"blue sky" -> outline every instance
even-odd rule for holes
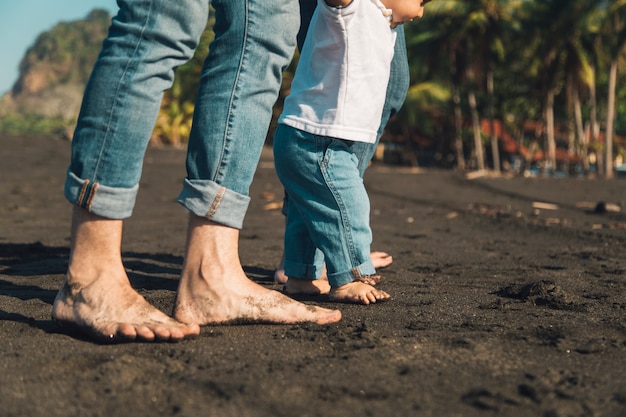
[[[9,91],[18,77],[18,69],[20,61],[27,49],[33,44],[40,33],[48,30],[61,21],[71,21],[83,18],[94,8],[107,9],[112,15],[117,9],[116,0],[0,0],[0,49],[1,53],[0,72],[0,96]]]

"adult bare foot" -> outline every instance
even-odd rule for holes
[[[217,224],[191,214],[188,237],[187,250],[174,311],[174,317],[184,323],[215,324],[250,323],[264,323],[287,324],[310,322],[321,324],[335,323],[341,319],[341,312],[304,304],[290,298],[279,292],[267,289],[251,281],[245,274],[239,261],[238,248],[239,230]]]
[[[127,280],[120,280],[114,284],[112,279],[105,278],[96,280],[90,285],[84,288],[79,284],[71,284],[66,281],[59,291],[54,302],[52,313],[53,319],[63,328],[79,331],[90,338],[103,342],[126,342],[135,340],[146,341],[178,341],[188,336],[197,335],[200,330],[199,325],[187,325],[176,321],[151,305],[129,285]]]
[[[291,295],[321,295],[328,294],[331,288],[329,283],[327,277],[314,280],[304,279],[288,279],[283,289],[284,293]]]
[[[174,320],[150,304],[131,287],[122,263],[120,250],[122,234],[122,221],[105,219],[91,214],[82,209],[75,208],[73,214],[71,255],[66,280],[57,295],[52,308],[52,318],[63,326],[79,330],[89,337],[97,340],[110,342],[139,340],[144,341],[177,341],[200,332],[199,326],[195,324],[183,324]]]
[[[376,289],[370,285],[358,281],[354,281],[338,287],[332,287],[329,295],[330,301],[358,304],[363,304],[367,305],[378,301],[382,301],[390,298],[390,295],[384,291]]]

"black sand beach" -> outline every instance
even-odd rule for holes
[[[626,204],[626,180],[465,178],[450,171],[420,170],[374,165],[365,176],[372,203],[373,249],[390,252],[396,261],[384,271],[380,287],[392,295],[391,301],[369,306],[341,305],[343,321],[332,325],[245,325],[204,327],[200,336],[180,343],[101,345],[62,332],[50,318],[51,305],[67,265],[71,207],[62,196],[64,174],[69,158],[69,143],[55,140],[0,137],[0,416],[325,416],[461,416],[624,417],[626,408],[626,212],[595,210],[597,203]],[[181,266],[187,213],[175,202],[184,174],[184,150],[149,149],[136,210],[125,229],[124,260],[133,284],[150,302],[170,314]],[[250,279],[280,290],[271,277],[282,250],[281,188],[274,174],[270,150],[265,151],[251,191],[252,201],[241,238],[241,260]],[[333,306],[321,298],[304,302]]]

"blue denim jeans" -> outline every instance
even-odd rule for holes
[[[274,141],[274,152],[276,171],[289,196],[285,237],[285,272],[289,277],[314,279],[320,276],[325,261],[330,284],[336,287],[353,281],[361,276],[373,275],[375,271],[370,258],[370,249],[372,234],[369,225],[370,204],[359,170],[359,160],[352,147],[359,143],[314,135],[280,124],[277,129]]]
[[[209,0],[118,0],[120,9],[112,24],[86,90],[72,146],[72,160],[68,171],[65,189],[66,198],[77,205],[106,218],[121,219],[129,217],[134,206],[145,152],[161,102],[163,93],[173,82],[175,68],[191,58],[208,20]],[[228,226],[241,228],[249,200],[248,192],[266,136],[273,106],[278,94],[283,70],[291,59],[299,26],[298,3],[294,1],[268,0],[213,0],[212,4],[216,10],[215,37],[202,71],[188,151],[187,168],[188,174],[178,201],[193,213]]]

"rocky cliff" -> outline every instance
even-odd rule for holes
[[[83,20],[60,23],[48,32],[42,33],[27,51],[20,65],[19,77],[12,89],[2,100],[0,114],[17,113],[24,115],[35,115],[45,117],[55,117],[70,121],[76,119],[80,106],[83,90],[107,32],[110,21],[109,12],[102,10],[94,10]]]

